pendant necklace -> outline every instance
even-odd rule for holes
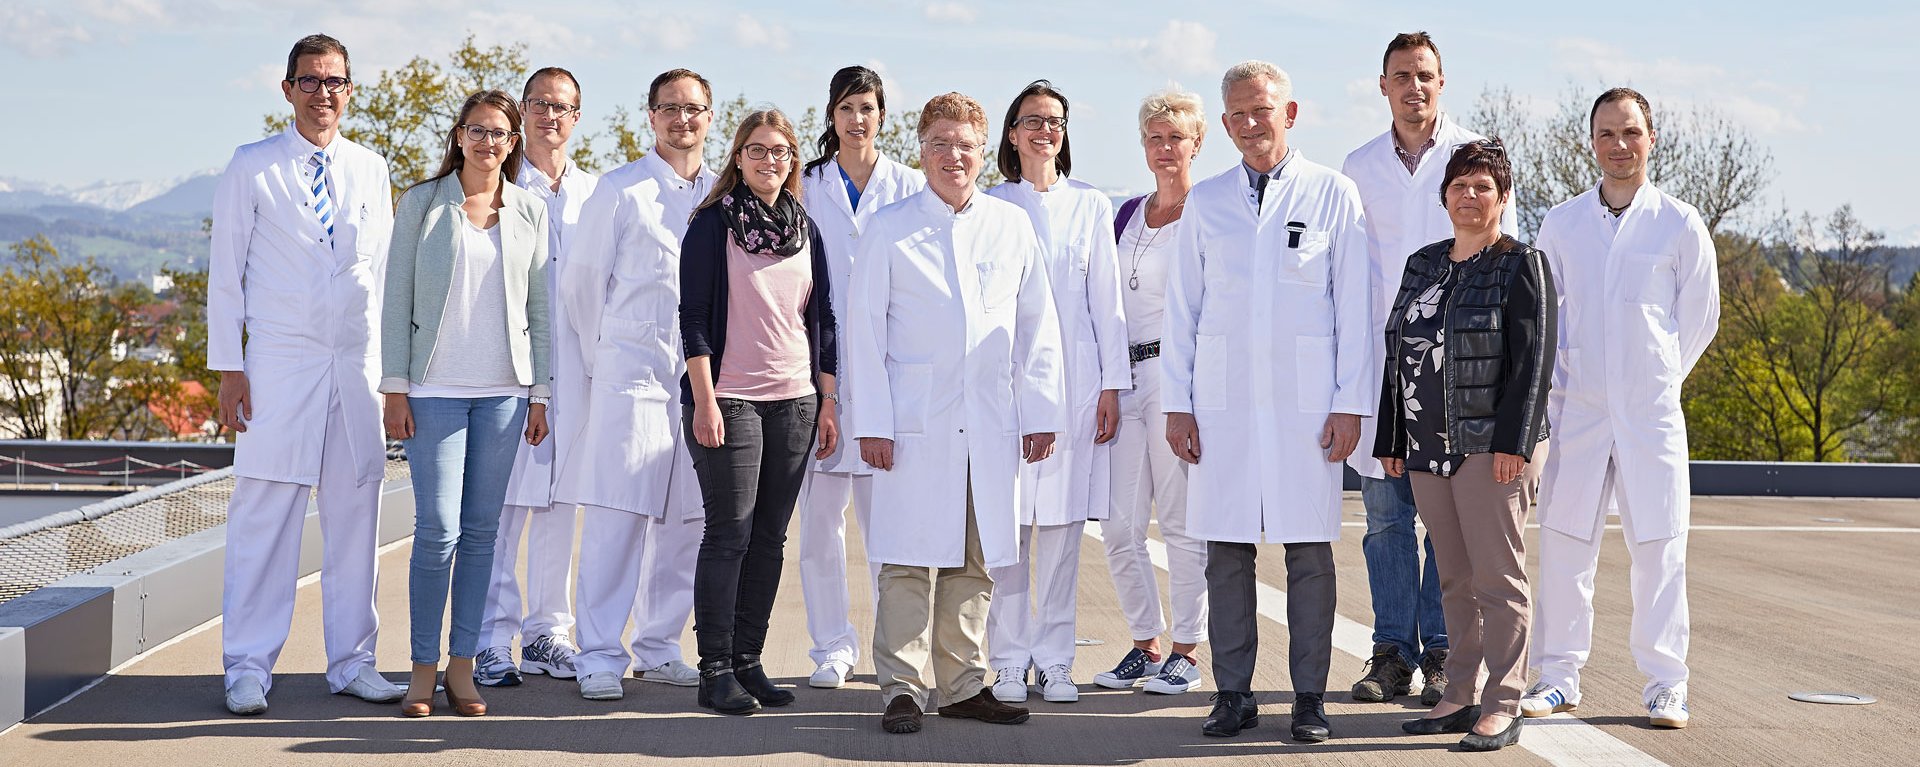
[[[1157,197],[1157,192],[1150,195],[1144,203],[1140,212],[1143,228],[1152,229],[1152,233],[1143,243],[1137,237],[1131,260],[1131,272],[1128,282],[1129,289],[1137,291],[1140,283],[1138,275],[1138,271],[1145,252],[1150,249],[1164,227],[1158,228],[1153,228],[1147,225],[1146,219],[1152,208],[1152,204]],[[1177,210],[1184,206],[1184,198],[1173,207]]]

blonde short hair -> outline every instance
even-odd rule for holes
[[[1148,95],[1141,104],[1138,114],[1139,129],[1143,140],[1147,137],[1149,123],[1155,120],[1165,120],[1177,129],[1190,134],[1197,141],[1205,135],[1206,123],[1202,99],[1198,94],[1179,90],[1175,88],[1170,88]]]
[[[988,134],[988,122],[986,113],[977,100],[957,92],[951,92],[935,97],[927,102],[921,111],[917,129],[918,135],[923,139],[934,124],[942,119],[971,124],[984,142]]]
[[[1272,82],[1277,100],[1281,103],[1291,102],[1291,79],[1285,72],[1269,62],[1258,60],[1248,60],[1232,66],[1222,78],[1221,89],[1223,101],[1227,98],[1228,90],[1237,83],[1258,78],[1267,78]]]

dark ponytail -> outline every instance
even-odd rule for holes
[[[838,105],[847,98],[864,93],[872,93],[883,116],[886,109],[885,93],[880,75],[863,66],[850,66],[837,70],[830,82],[830,97],[827,104],[823,134],[815,141],[820,155],[804,166],[802,174],[809,174],[835,158],[840,147],[840,142],[835,125],[834,115]],[[880,126],[875,125],[876,140]]]

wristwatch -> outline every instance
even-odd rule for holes
[[[821,399],[831,401],[837,404],[840,402],[840,398],[837,392],[829,392],[821,395]]]
[[[529,395],[529,405],[550,405],[551,397],[543,396],[537,396]]]

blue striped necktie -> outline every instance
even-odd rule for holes
[[[311,189],[315,202],[314,206],[320,221],[331,239],[334,233],[333,218],[333,204],[327,179],[326,166],[326,157],[323,151],[315,151],[309,164],[313,167],[313,177]]]

